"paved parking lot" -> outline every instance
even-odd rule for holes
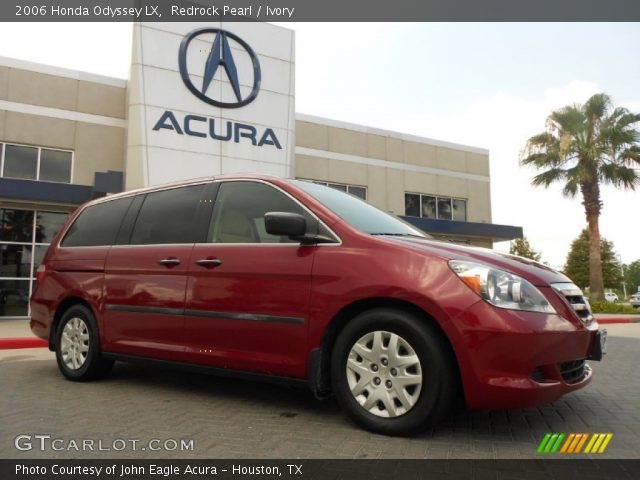
[[[615,458],[639,458],[640,432],[640,324],[610,326],[609,352],[604,363],[592,362],[595,373],[592,385],[553,404],[533,409],[505,411],[458,411],[439,427],[414,438],[390,438],[361,431],[349,423],[333,400],[317,402],[308,391],[193,374],[186,374],[134,365],[117,364],[111,377],[104,381],[82,384],[68,382],[59,374],[52,354],[43,349],[0,351],[0,458],[59,458],[85,456],[91,458],[141,457],[166,458],[465,458],[535,458],[537,445],[546,432],[611,432],[615,435],[602,457]],[[111,447],[115,439],[136,439],[141,447],[152,439],[193,439],[193,451],[133,451],[129,446],[123,451],[89,451],[80,455],[75,451],[16,451],[13,438],[21,434],[47,434],[63,440],[58,445],[85,439],[102,440],[102,447]]]

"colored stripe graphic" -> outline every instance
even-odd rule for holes
[[[542,441],[540,443],[537,450],[537,453],[543,453],[546,445],[551,436],[550,432],[549,434],[548,432],[544,437]]]
[[[584,444],[589,436],[589,434],[588,433],[584,433],[578,444],[575,449],[574,453],[580,453],[582,449]]]
[[[567,452],[567,453],[572,454],[575,450],[578,445],[578,444],[582,439],[583,434],[576,434]]]
[[[608,445],[612,438],[613,434],[609,433],[597,433],[592,436],[586,448],[584,453],[603,453]]]
[[[575,434],[573,433],[571,433],[564,444],[560,452],[561,453],[566,453],[568,448],[574,439],[575,438]]]
[[[550,453],[556,453],[559,448],[561,444],[563,439],[565,438],[565,434],[564,433],[560,433],[555,443],[552,448],[551,447]]]
[[[571,433],[567,434],[561,433],[547,433],[540,443],[537,449],[537,453],[552,453],[569,454],[590,453],[603,453],[612,439],[613,433]]]
[[[555,453],[558,449],[562,443],[562,442],[565,437],[565,433],[547,433],[539,445],[537,452],[540,453]]]

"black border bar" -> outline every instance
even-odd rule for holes
[[[228,460],[209,459],[141,460],[28,460],[0,460],[0,477],[4,480],[148,480],[154,480],[170,478],[227,480],[252,479],[257,480],[279,478],[283,480],[295,479],[300,480],[323,479],[365,480],[426,479],[432,480],[483,479],[524,480],[629,480],[636,479],[640,468],[640,460],[569,459],[565,460],[524,459],[520,460],[375,460],[302,460],[298,459]],[[201,472],[200,467],[216,468],[216,475],[185,473],[188,466]],[[79,473],[72,475],[55,475],[52,471],[55,464],[59,470],[76,467]],[[151,473],[151,465],[170,469],[168,477]],[[143,472],[121,475],[123,466],[132,467],[143,467]],[[40,473],[28,474],[18,472],[16,467],[40,468]],[[95,473],[100,466],[100,476]],[[274,469],[282,475],[273,474]],[[106,471],[114,471],[111,475]],[[46,467],[46,473],[41,472]]]
[[[87,22],[96,21],[195,22],[242,21],[287,22],[303,21],[308,22],[408,21],[467,22],[557,22],[629,22],[640,21],[640,2],[636,0],[393,0],[280,0],[64,0],[16,0],[0,2],[0,21],[5,22]]]

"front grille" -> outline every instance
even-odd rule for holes
[[[557,283],[551,285],[555,290],[562,294],[580,318],[584,325],[590,325],[593,321],[594,318],[592,314],[590,305],[587,298],[583,294],[581,290],[575,285],[571,283]]]
[[[586,363],[585,359],[579,359],[558,364],[558,368],[563,379],[566,383],[574,383],[580,380],[584,377],[585,371]]]

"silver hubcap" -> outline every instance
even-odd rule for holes
[[[391,418],[400,416],[411,410],[419,398],[422,385],[422,373],[420,361],[415,351],[405,339],[394,333],[383,331],[375,331],[362,336],[353,346],[347,359],[346,372],[348,384],[352,394],[358,403],[369,412],[380,417]]]
[[[87,325],[83,319],[75,317],[67,322],[62,332],[61,345],[61,352],[63,361],[69,369],[76,370],[82,367],[86,360],[89,349],[89,334]]]

